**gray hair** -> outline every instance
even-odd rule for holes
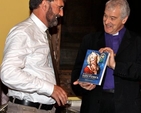
[[[119,6],[121,9],[121,19],[123,19],[128,16],[128,18],[130,14],[130,10],[129,3],[126,1],[128,0],[110,0],[106,2],[106,7],[111,8],[115,8],[113,7]]]

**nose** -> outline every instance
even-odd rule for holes
[[[63,16],[63,9],[61,9],[59,13],[60,16]]]
[[[109,21],[109,18],[104,18],[103,20],[105,24],[109,23],[110,19]]]

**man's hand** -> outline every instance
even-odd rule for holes
[[[111,48],[107,47],[103,48],[102,47],[99,51],[100,53],[105,52],[109,52],[110,54],[109,60],[107,66],[108,64],[108,67],[112,68],[114,71],[116,63],[115,60],[115,56],[114,52]]]
[[[68,99],[67,94],[62,88],[56,85],[54,85],[54,90],[51,96],[54,98],[59,106],[64,105],[66,104]]]
[[[78,85],[78,84],[83,88],[87,90],[91,90],[95,88],[97,86],[91,83],[81,82],[79,82],[78,80],[74,82],[73,85]]]

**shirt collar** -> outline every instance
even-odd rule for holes
[[[118,32],[114,34],[111,35],[115,36],[119,35],[119,32]]]
[[[38,27],[41,31],[42,32],[44,32],[48,29],[44,23],[33,13],[31,13],[30,17]]]
[[[120,35],[123,36],[126,30],[126,28],[124,26],[120,31],[114,34],[109,34],[105,32],[105,36],[116,36]]]

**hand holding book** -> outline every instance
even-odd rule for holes
[[[101,49],[101,52],[100,52],[96,50],[87,50],[87,51],[83,64],[80,75],[79,80],[79,82],[86,82],[91,83],[97,85],[101,85],[101,84],[105,71],[109,57],[109,52],[106,52],[105,53],[106,49],[102,48],[104,49]],[[110,51],[110,49],[108,49],[108,51]]]
[[[99,51],[100,53],[107,52],[110,54],[109,60],[107,64],[108,66],[109,67],[113,69],[115,69],[116,62],[115,61],[115,57],[116,55],[112,49],[108,47],[104,47],[106,48],[101,48]]]
[[[83,88],[87,90],[91,90],[95,88],[96,86],[97,85],[87,82],[81,82],[78,80],[74,82],[73,85],[78,85],[78,84]]]

